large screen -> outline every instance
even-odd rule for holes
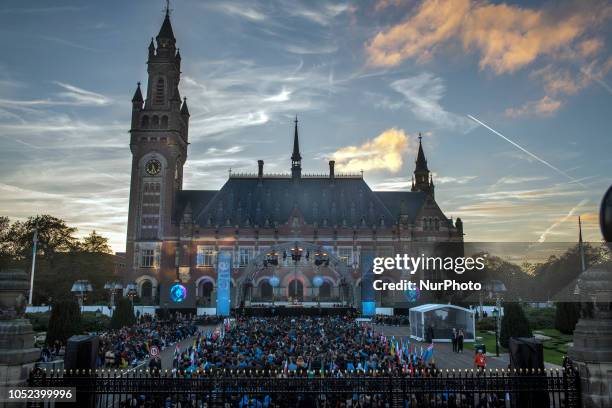
[[[162,282],[160,288],[160,305],[171,309],[176,308],[196,308],[196,301],[195,286],[193,283],[171,282]]]

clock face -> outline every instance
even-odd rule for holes
[[[153,160],[150,160],[146,163],[145,168],[146,172],[151,175],[156,175],[160,173],[161,169],[161,165],[160,161],[156,159],[151,159]]]

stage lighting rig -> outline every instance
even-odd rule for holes
[[[278,255],[279,254],[274,251],[271,252],[266,254],[263,264],[265,268],[269,265],[278,266]]]
[[[291,256],[293,261],[295,262],[299,262],[301,259],[303,252],[303,248],[299,247],[296,242],[296,244],[295,247],[291,249]]]
[[[315,265],[317,266],[326,265],[324,266],[329,266],[329,257],[328,253],[324,251],[319,250],[315,252]]]

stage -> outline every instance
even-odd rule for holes
[[[353,316],[356,314],[356,309],[349,306],[344,306],[340,304],[323,302],[320,303],[314,302],[292,303],[286,302],[258,302],[244,307],[235,309],[236,315],[269,317],[272,316],[334,316],[338,315]]]

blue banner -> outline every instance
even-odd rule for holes
[[[373,316],[376,312],[376,305],[373,284],[373,279],[374,275],[372,270],[374,257],[372,253],[366,253],[362,252],[360,265],[361,267],[361,290],[362,316]]]
[[[218,257],[217,280],[217,297],[216,314],[222,316],[230,316],[230,296],[231,272],[232,254],[228,251],[221,251]]]

